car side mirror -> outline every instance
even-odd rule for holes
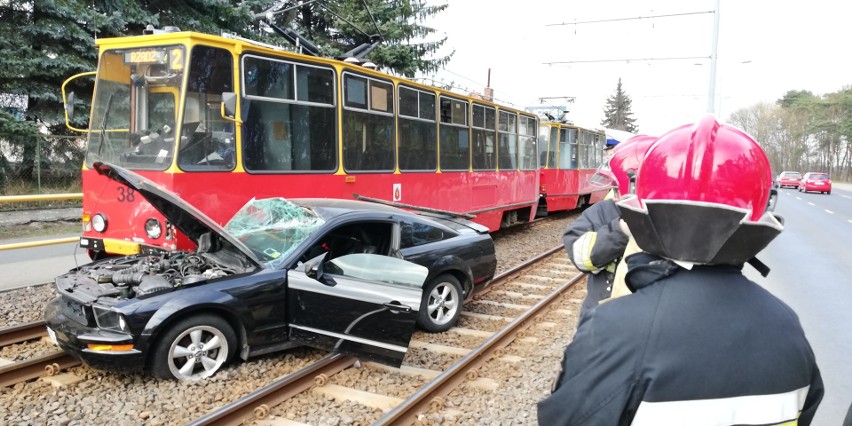
[[[770,194],[766,210],[771,212],[775,210],[776,205],[777,201],[778,192],[776,189],[772,188],[771,190],[770,188]]]
[[[307,261],[304,265],[303,271],[308,277],[316,280],[321,281],[323,274],[323,265],[326,259],[328,253],[326,252]]]

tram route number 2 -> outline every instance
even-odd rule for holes
[[[133,202],[135,199],[135,191],[132,189],[124,187],[118,187],[118,193],[117,202]]]

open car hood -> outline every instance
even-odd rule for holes
[[[122,167],[106,162],[96,162],[92,166],[98,173],[135,190],[143,195],[145,199],[169,220],[172,225],[197,244],[204,234],[212,234],[211,237],[217,237],[222,244],[229,245],[244,255],[258,266],[264,265],[246,245],[229,233],[217,223],[196,208],[184,201],[177,195],[161,187],[148,179]]]

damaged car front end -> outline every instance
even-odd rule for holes
[[[243,358],[302,345],[337,351],[399,366],[412,334],[428,269],[397,258],[368,254],[343,255],[333,259],[326,253],[311,253],[312,262],[296,261],[308,255],[305,249],[321,235],[327,220],[310,208],[278,198],[249,201],[224,228],[175,195],[134,173],[112,164],[95,163],[95,170],[135,190],[166,216],[174,226],[198,244],[195,250],[109,258],[84,265],[56,278],[57,297],[46,308],[45,319],[51,338],[65,351],[94,368],[127,371],[147,370],[159,377],[193,381],[211,376],[236,355]],[[359,276],[365,265],[382,268],[387,278]]]

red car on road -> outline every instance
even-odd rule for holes
[[[815,191],[823,193],[830,194],[832,185],[830,177],[827,173],[811,172],[807,172],[799,183],[798,188],[799,192],[804,192]]]
[[[775,188],[792,187],[798,187],[801,179],[801,175],[799,172],[791,171],[784,171],[779,174],[775,182]]]

